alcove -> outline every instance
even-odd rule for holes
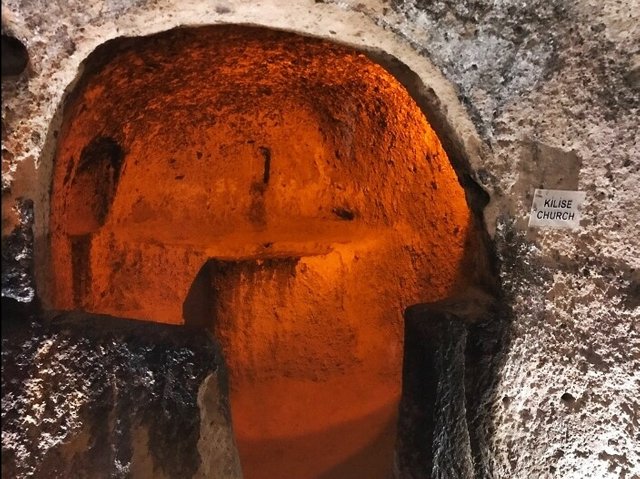
[[[151,37],[115,40],[94,54],[66,105],[56,153],[51,194],[50,238],[52,287],[47,303],[60,310],[78,309],[93,313],[202,328],[212,333],[220,344],[228,373],[233,428],[245,478],[387,478],[392,470],[398,410],[402,387],[403,311],[412,304],[439,301],[468,288],[475,279],[477,226],[459,178],[423,111],[399,80],[368,56],[349,47],[291,33],[244,26],[221,26],[171,30]]]

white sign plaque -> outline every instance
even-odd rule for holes
[[[586,194],[585,192],[565,190],[555,190],[535,189],[529,220],[529,227],[538,227],[559,228],[574,229],[578,228],[581,217],[580,207],[584,201]]]

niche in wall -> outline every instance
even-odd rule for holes
[[[146,38],[117,40],[86,71],[67,104],[57,148],[52,187],[50,228],[53,287],[47,303],[60,310],[80,309],[92,313],[205,328],[218,338],[227,365],[233,425],[245,478],[384,478],[391,472],[402,383],[403,311],[412,304],[438,301],[466,288],[472,280],[474,222],[464,192],[439,140],[417,104],[398,80],[363,53],[323,40],[254,27],[226,26],[174,30]]]

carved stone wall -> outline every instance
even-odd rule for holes
[[[468,424],[478,450],[473,452],[479,477],[512,478],[639,478],[640,458],[637,445],[640,426],[640,280],[638,252],[640,145],[638,140],[640,3],[596,0],[511,2],[469,1],[264,1],[259,4],[239,1],[67,1],[3,1],[3,30],[25,43],[30,61],[24,74],[2,79],[3,246],[9,236],[18,242],[13,255],[3,256],[3,269],[21,281],[17,287],[3,287],[3,294],[23,301],[33,296],[24,288],[38,287],[46,278],[33,282],[29,248],[20,248],[33,235],[36,266],[44,249],[51,166],[63,99],[80,73],[80,64],[97,46],[114,37],[150,34],[180,25],[247,23],[302,32],[395,56],[420,78],[439,111],[443,130],[449,129],[448,155],[460,153],[491,200],[484,212],[488,234],[493,238],[503,293],[501,325],[493,335],[490,328],[468,335],[481,359],[483,348],[497,348],[488,367],[496,369],[484,396],[475,398],[474,419]],[[580,230],[527,230],[526,223],[533,189],[541,186],[583,190],[587,196]]]

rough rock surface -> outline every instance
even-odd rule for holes
[[[640,147],[638,139],[638,50],[640,43],[640,4],[638,0],[508,1],[380,1],[216,2],[137,1],[55,2],[4,0],[3,4],[12,14],[10,32],[27,44],[31,64],[21,78],[3,81],[3,202],[25,197],[45,205],[55,124],[48,130],[64,91],[76,76],[79,61],[105,40],[124,34],[137,36],[182,24],[251,23],[296,30],[383,49],[403,59],[416,52],[439,68],[468,112],[484,146],[482,158],[473,164],[477,177],[492,198],[486,216],[489,231],[494,238],[508,315],[503,321],[507,340],[496,365],[501,370],[497,380],[477,402],[476,414],[483,419],[471,430],[479,439],[480,477],[513,478],[640,478],[640,281],[637,231],[640,213],[637,191],[640,180]],[[534,187],[562,184],[588,192],[582,225],[579,231],[526,230],[526,220]],[[37,164],[37,180],[29,180],[20,174]],[[428,77],[440,95],[443,78]],[[543,169],[522,168],[534,157]],[[443,101],[456,122],[454,103]],[[568,177],[557,178],[556,163]]]
[[[640,477],[639,431],[640,353],[638,294],[637,222],[640,212],[636,192],[640,179],[640,146],[638,142],[639,90],[628,81],[632,52],[637,51],[640,39],[638,2],[533,2],[526,3],[456,2],[407,2],[397,8],[417,21],[424,45],[433,60],[456,85],[484,139],[494,150],[493,160],[477,173],[500,206],[495,244],[502,263],[501,279],[513,317],[511,338],[495,397],[487,405],[487,414],[493,414],[496,430],[486,447],[485,476],[505,477],[568,478]],[[534,187],[586,190],[585,218],[580,232],[546,231],[525,233],[523,222]],[[552,147],[565,153],[564,158],[544,152],[548,166],[535,168],[547,175],[520,182],[527,172],[519,163],[528,159],[531,141],[540,148]],[[559,185],[553,175],[576,156],[583,165]]]
[[[8,234],[2,236],[2,270],[1,274],[2,296],[24,303],[36,302],[33,269],[33,203],[29,200],[22,200],[15,203],[18,223]]]
[[[216,382],[216,349],[206,334],[174,327],[83,315],[65,315],[48,322],[36,322],[37,315],[21,314],[25,308],[8,305],[5,299],[3,306],[2,361],[2,476],[7,477],[40,477],[44,478],[99,477],[124,478],[239,477],[239,468],[228,424],[228,406],[224,403]],[[206,444],[199,444],[201,438],[206,438]]]

